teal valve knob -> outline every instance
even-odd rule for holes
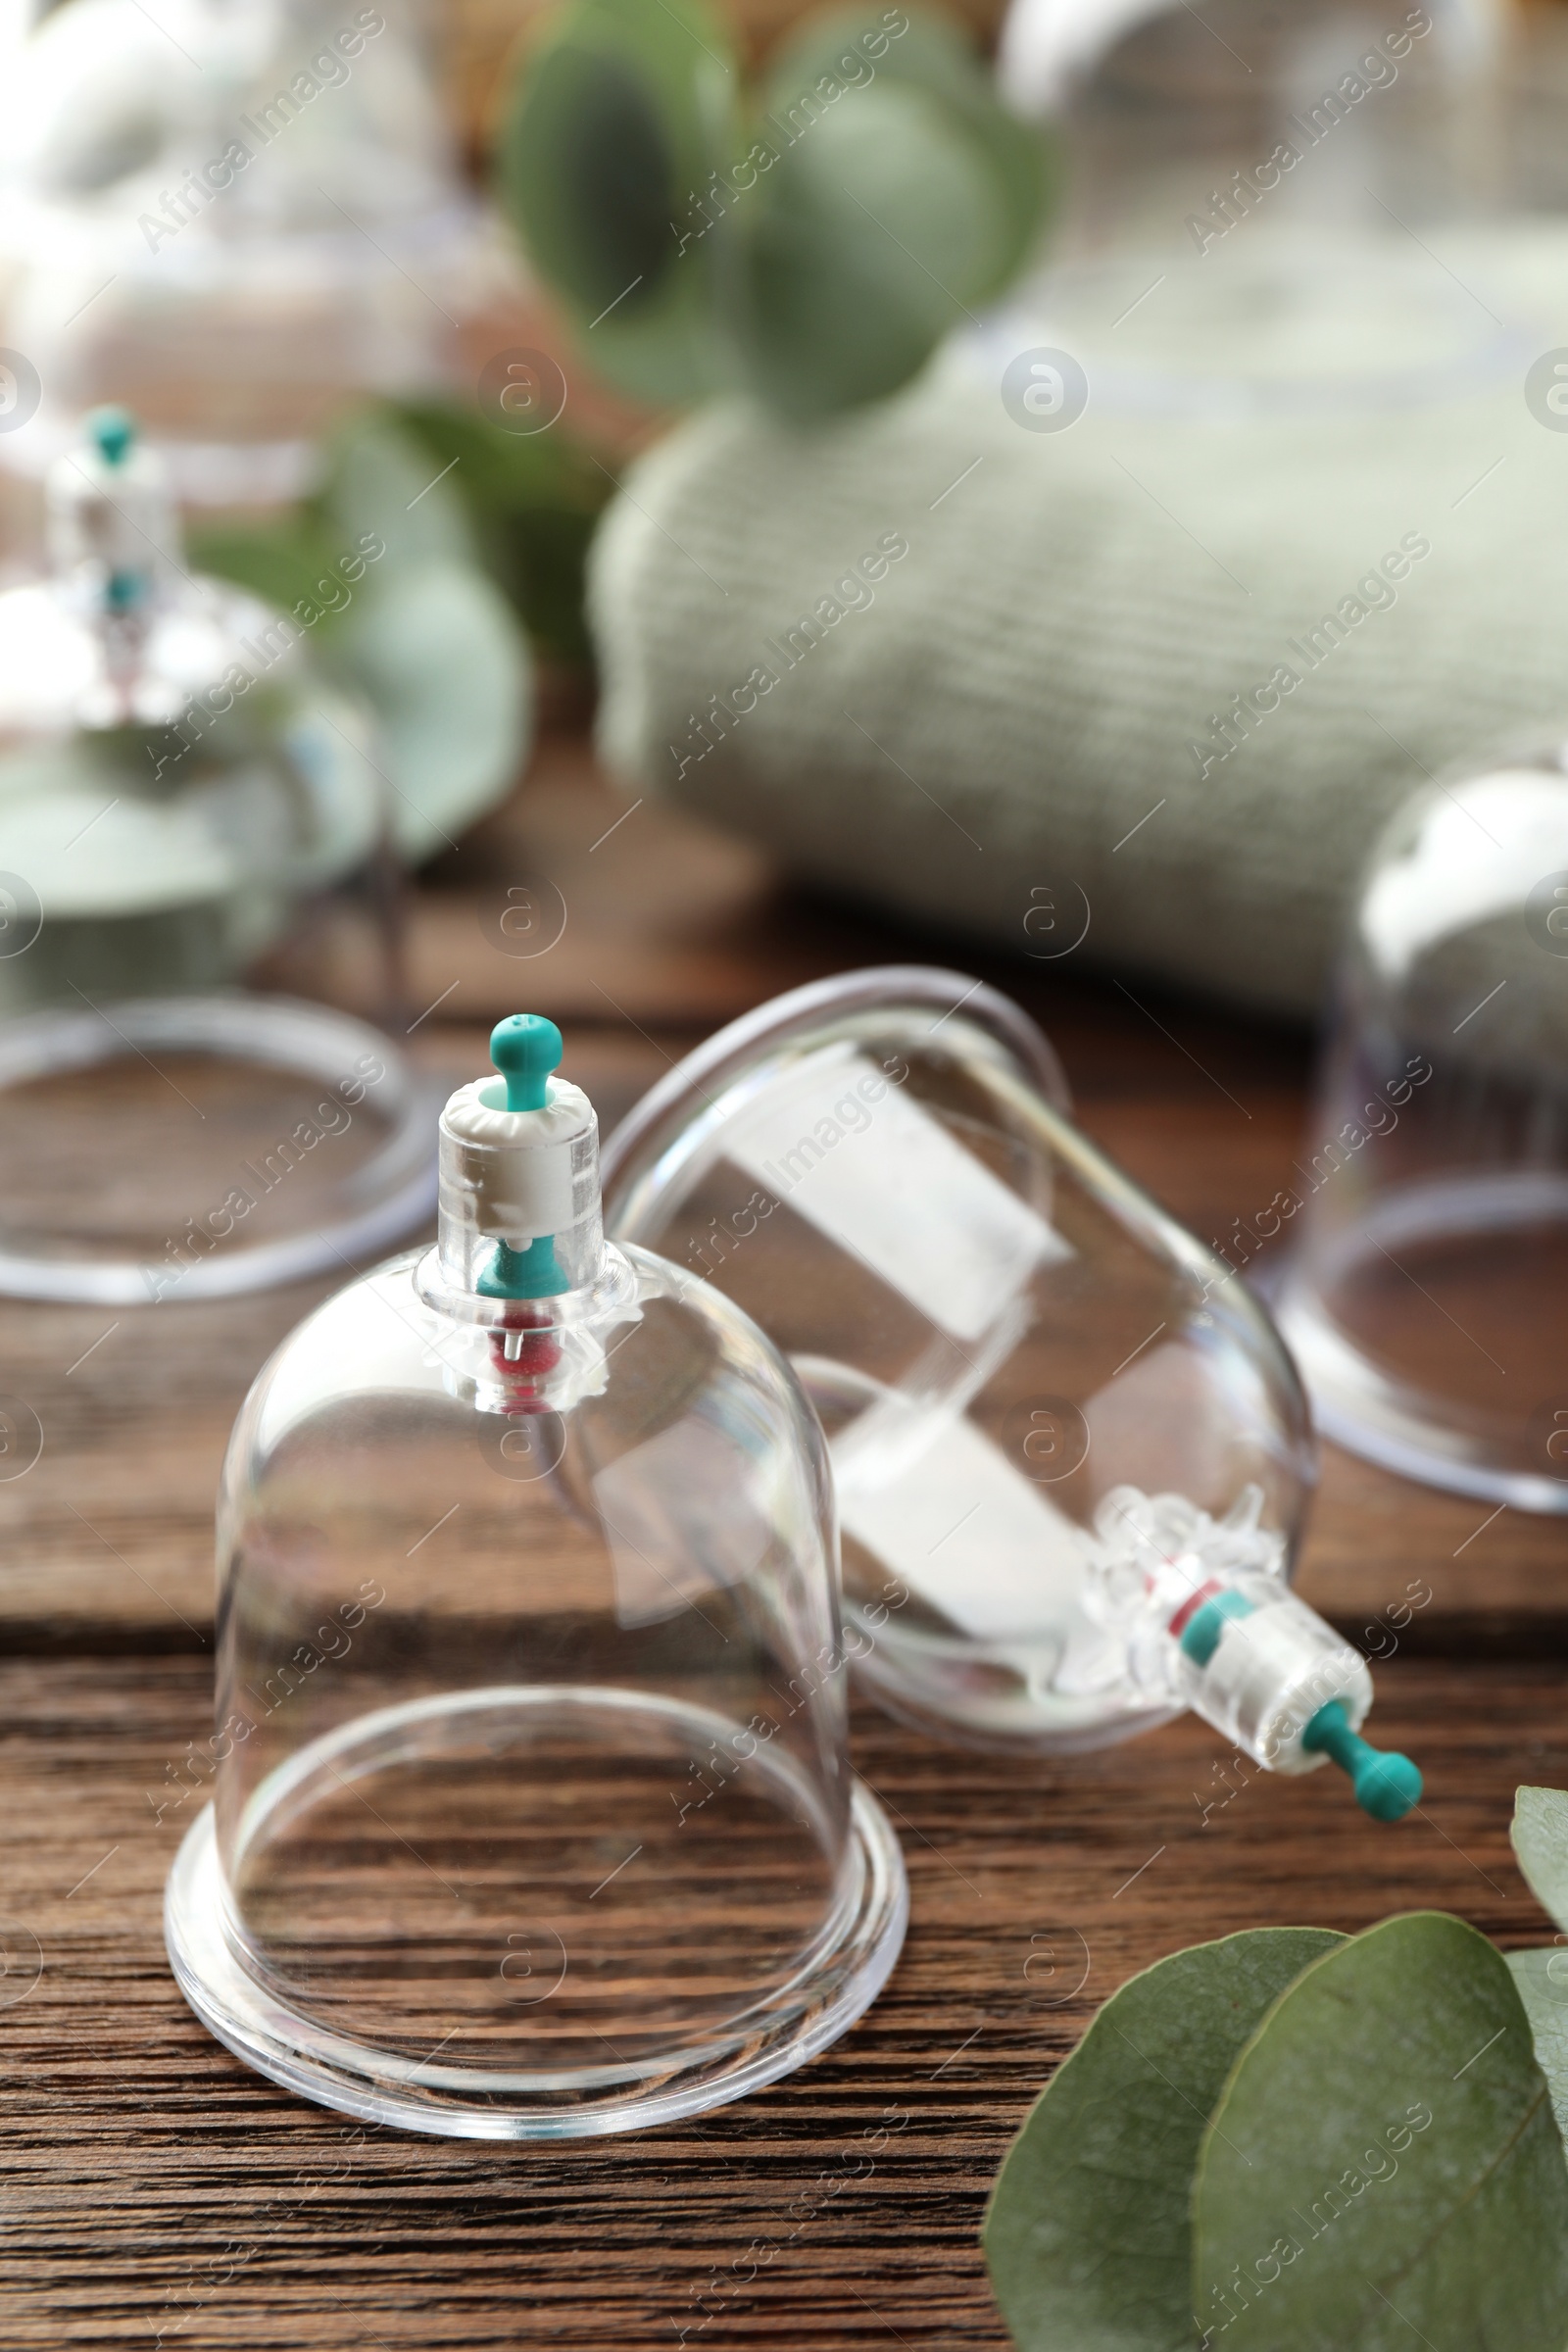
[[[559,1027],[543,1016],[517,1013],[502,1020],[492,1032],[490,1047],[492,1061],[505,1078],[507,1094],[506,1108],[509,1112],[536,1111],[547,1107],[550,1099],[548,1079],[559,1066],[564,1054],[564,1044]]]
[[[536,1299],[560,1296],[570,1287],[555,1253],[553,1236],[541,1236],[519,1248],[503,1240],[498,1241],[488,1266],[478,1277],[476,1287],[480,1296],[514,1299]]]
[[[128,411],[119,406],[106,406],[94,410],[85,420],[84,428],[87,436],[108,466],[118,467],[124,463],[137,439],[136,421]]]
[[[546,1017],[527,1013],[509,1016],[495,1026],[490,1039],[491,1060],[506,1082],[506,1110],[511,1113],[538,1112],[550,1106],[550,1078],[564,1056],[564,1044],[559,1028]],[[503,1239],[497,1243],[489,1263],[476,1284],[481,1296],[521,1300],[549,1298],[564,1293],[570,1287],[556,1255],[553,1236],[546,1233],[518,1247]]]
[[[116,613],[124,613],[133,610],[146,594],[148,586],[147,575],[141,571],[125,568],[117,568],[110,571],[104,590],[105,603],[109,611]]]
[[[1419,1802],[1423,1788],[1422,1774],[1413,1762],[1401,1753],[1378,1750],[1352,1730],[1342,1701],[1335,1699],[1324,1705],[1307,1723],[1300,1741],[1305,1750],[1325,1753],[1350,1777],[1357,1803],[1373,1818],[1390,1823],[1401,1819]]]
[[[1218,1594],[1204,1601],[1188,1621],[1179,1638],[1182,1653],[1200,1669],[1208,1666],[1218,1646],[1227,1624],[1239,1621],[1255,1612],[1258,1603],[1235,1590]]]

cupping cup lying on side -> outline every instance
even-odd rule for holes
[[[1006,998],[960,975],[914,966],[850,974],[781,998],[720,1033],[660,1083],[611,1140],[606,1186],[608,1228],[700,1271],[746,1308],[792,1360],[828,1432],[843,1542],[847,1640],[860,1676],[893,1713],[940,1736],[988,1746],[1046,1752],[1106,1744],[1190,1705],[1270,1769],[1298,1774],[1333,1756],[1346,1763],[1368,1809],[1396,1819],[1420,1787],[1411,1768],[1344,1746],[1372,1704],[1365,1663],[1288,1590],[1315,1463],[1298,1377],[1265,1313],[1227,1268],[1142,1194],[1071,1122],[1062,1073],[1043,1036]]]

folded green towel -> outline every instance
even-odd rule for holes
[[[1258,244],[1246,271],[1175,270],[1176,306],[1162,280],[1125,329],[1110,320],[1124,284],[1037,294],[1034,306],[966,336],[901,399],[809,433],[787,431],[739,407],[704,412],[642,460],[606,520],[595,552],[591,603],[603,667],[602,749],[614,771],[772,847],[799,873],[1041,957],[1064,952],[1287,1011],[1316,1007],[1363,853],[1393,807],[1429,772],[1568,718],[1568,432],[1557,428],[1542,356],[1568,342],[1568,232],[1551,222],[1418,247],[1400,233],[1345,261],[1320,253],[1280,300],[1282,253]],[[1088,409],[1067,429],[1050,429],[1057,386],[1018,355],[1066,346],[1087,369]]]

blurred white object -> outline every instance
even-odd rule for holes
[[[133,407],[169,459],[176,491],[186,502],[268,503],[296,496],[313,481],[315,441],[341,407],[362,393],[432,390],[451,377],[451,345],[465,309],[475,307],[493,266],[482,214],[465,190],[409,11],[396,0],[67,0],[28,28],[0,21],[0,336],[15,364],[0,405],[0,461],[36,474],[66,446],[80,411],[110,398]]]
[[[1505,19],[1495,0],[1296,0],[1285,10],[1254,0],[1217,0],[1200,11],[1165,0],[1014,0],[1002,36],[1002,84],[1019,112],[1054,120],[1067,155],[1065,202],[1052,241],[1052,268],[1022,300],[1004,339],[1063,347],[1085,371],[1097,404],[1134,415],[1245,416],[1254,411],[1430,400],[1453,383],[1520,372],[1533,355],[1515,347],[1492,254],[1468,246],[1495,210],[1506,142],[1498,126]]]
[[[1503,13],[1495,0],[1434,0],[1433,9],[1413,8],[1406,17],[1354,0],[1299,0],[1287,12],[1254,0],[1218,0],[1200,15],[1177,0],[1013,0],[1000,37],[999,71],[1004,94],[1021,114],[1044,116],[1119,93],[1126,102],[1136,90],[1145,102],[1242,104],[1263,113],[1304,74],[1309,80],[1325,66],[1325,45],[1382,44],[1407,26],[1419,38],[1413,20],[1424,16],[1447,61],[1473,62],[1495,46]]]
[[[1019,113],[1029,116],[1054,115],[1062,109],[1077,85],[1136,28],[1165,10],[1165,0],[1014,0],[1004,23],[999,49],[999,76],[1005,96]]]
[[[1438,0],[1401,9],[1360,0],[1298,0],[1286,11],[1261,0],[1215,0],[1200,14],[1180,0],[1012,0],[1000,40],[999,74],[1004,95],[1020,114],[1060,119],[1070,132],[1093,125],[1102,135],[1118,126],[1126,141],[1122,176],[1137,182],[1183,150],[1199,164],[1218,162],[1237,133],[1243,162],[1263,129],[1285,137],[1292,111],[1317,102],[1325,85],[1341,97],[1337,120],[1346,120],[1369,93],[1403,81],[1402,100],[1446,84],[1450,93],[1499,53],[1506,13],[1498,0]],[[1375,58],[1358,96],[1341,85],[1369,53]]]

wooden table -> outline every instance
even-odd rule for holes
[[[987,2185],[1029,2102],[1102,1997],[1132,1972],[1187,1941],[1288,1920],[1358,1928],[1398,1907],[1450,1906],[1506,1942],[1544,1939],[1547,1928],[1511,1864],[1505,1829],[1517,1781],[1568,1784],[1562,1701],[1568,1608],[1564,1528],[1427,1493],[1330,1453],[1300,1589],[1353,1635],[1422,1579],[1433,1591],[1379,1672],[1381,1735],[1419,1755],[1430,1790],[1419,1815],[1396,1832],[1374,1827],[1333,1790],[1244,1776],[1195,1721],[1096,1756],[1023,1764],[938,1746],[859,1708],[855,1761],[894,1814],[906,1851],[914,1915],[903,1961],[868,2018],[818,2063],[752,2100],[639,2138],[535,2150],[375,2133],[345,2155],[341,2120],[279,2092],[233,2062],[186,2012],[162,1952],[160,1891],[184,1817],[156,1818],[150,1793],[206,1725],[211,1674],[211,1496],[228,1425],[255,1366],[325,1286],[234,1301],[113,1311],[9,1304],[0,1309],[0,1387],[31,1397],[51,1437],[35,1469],[0,1488],[0,1735],[3,2166],[0,2339],[7,2347],[152,2343],[234,2347],[548,2347],[1004,2345],[976,2241]],[[567,1071],[594,1092],[607,1129],[664,1066],[714,1026],[785,986],[854,964],[933,957],[999,980],[1046,1024],[1069,1071],[1085,1126],[1200,1235],[1218,1236],[1284,1183],[1304,1128],[1307,1041],[1062,966],[1016,964],[787,894],[750,852],[607,793],[573,735],[548,741],[523,791],[425,879],[412,932],[412,1047],[431,1075],[455,1080],[483,1066],[485,1030],[523,994],[568,1032]],[[499,926],[512,890],[558,891],[566,924],[553,948],[519,963]]]

